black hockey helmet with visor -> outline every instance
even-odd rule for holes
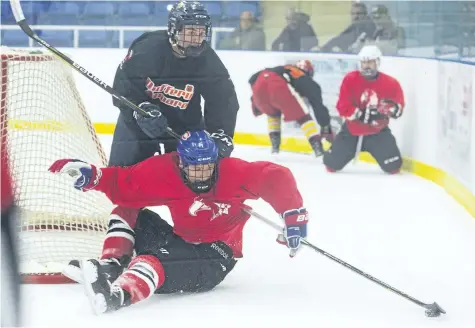
[[[211,18],[206,9],[199,1],[180,1],[171,8],[168,19],[168,33],[170,41],[175,51],[178,55],[186,57],[196,57],[205,51],[211,42]]]

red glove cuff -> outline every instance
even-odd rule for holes
[[[284,220],[286,225],[288,226],[297,225],[303,225],[308,223],[308,213],[306,209],[302,207],[302,208],[290,210],[286,211],[281,214],[281,216]]]

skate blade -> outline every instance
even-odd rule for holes
[[[95,314],[100,315],[107,311],[107,304],[105,298],[103,294],[96,294],[92,288],[92,284],[96,282],[98,278],[97,267],[87,260],[80,261],[83,285],[87,296]]]

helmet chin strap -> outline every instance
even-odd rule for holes
[[[191,182],[186,172],[182,169],[181,170],[182,178],[184,182],[193,192],[198,193],[205,193],[209,192],[212,188],[214,184],[213,182],[214,172],[213,174],[209,179],[201,181],[195,182]]]

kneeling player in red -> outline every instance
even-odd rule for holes
[[[156,213],[146,209],[140,211],[134,231],[136,257],[127,261],[86,260],[81,262],[84,286],[96,314],[112,311],[141,301],[155,294],[208,291],[220,284],[242,256],[242,237],[244,225],[250,217],[245,210],[244,200],[261,198],[272,206],[285,223],[283,239],[279,236],[278,241],[283,241],[290,249],[290,256],[294,256],[301,246],[301,239],[307,236],[308,215],[294,177],[288,168],[269,162],[249,162],[236,158],[220,158],[213,138],[205,131],[186,132],[179,141],[176,152],[150,158],[131,167],[115,167],[99,168],[79,160],[65,159],[56,161],[50,168],[50,172],[66,174],[74,178],[74,188],[84,191],[100,191],[107,195],[114,204],[135,208],[143,208],[147,206],[168,206],[174,225],[170,225]]]
[[[345,123],[333,142],[331,148],[323,155],[323,162],[329,172],[341,171],[360,151],[368,151],[378,163],[381,169],[387,173],[398,173],[402,165],[402,157],[395,138],[388,125],[391,119],[398,119],[403,113],[405,103],[402,89],[397,79],[378,71],[382,55],[380,50],[374,45],[367,45],[359,52],[360,69],[348,73],[343,79],[337,104],[337,109],[341,116],[345,119]],[[361,139],[361,149],[357,149],[359,143]]]

